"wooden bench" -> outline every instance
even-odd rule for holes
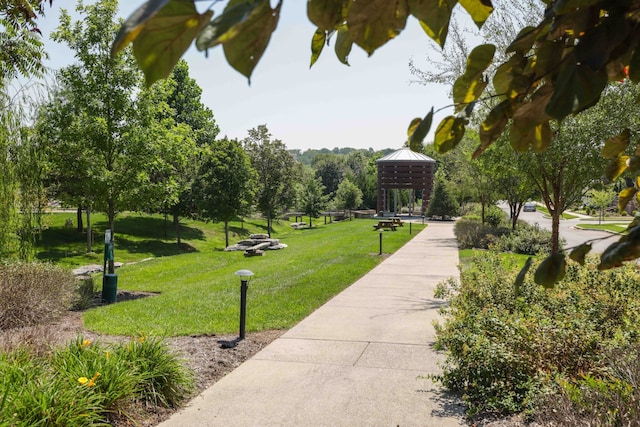
[[[378,224],[373,224],[374,230],[378,230],[387,228],[393,230],[391,231],[396,231],[398,225],[393,222],[394,221],[388,220],[380,220],[379,219]]]

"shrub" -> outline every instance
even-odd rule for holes
[[[88,308],[93,305],[94,298],[94,294],[96,290],[93,278],[91,276],[87,276],[79,279],[77,284],[76,293],[76,299],[72,306],[76,310],[83,310]]]
[[[573,379],[560,378],[558,382],[561,388],[560,395],[547,400],[542,407],[541,411],[536,415],[536,420],[545,425],[557,425],[572,426],[597,425],[625,426],[640,425],[640,364],[640,348],[637,344],[612,350],[605,357],[606,367],[600,375],[585,374]]]
[[[526,278],[517,297],[513,285],[518,269],[505,269],[498,254],[488,252],[477,258],[462,271],[460,284],[451,294],[449,307],[445,311],[445,322],[436,327],[438,348],[447,350],[448,354],[442,375],[436,377],[447,387],[462,394],[471,414],[489,411],[500,414],[535,411],[545,394],[557,392],[555,377],[578,378],[583,374],[602,379],[609,369],[602,356],[612,349],[638,342],[640,335],[640,278],[632,265],[608,271],[597,271],[597,261],[591,258],[584,267],[570,263],[564,280],[549,291],[535,284],[530,273]],[[591,381],[591,388],[599,388],[598,383]],[[446,291],[439,288],[439,295],[447,295]],[[535,271],[539,258],[530,269]]]
[[[138,398],[156,406],[175,407],[187,396],[193,391],[194,379],[191,372],[187,370],[177,357],[164,342],[155,338],[147,338],[142,336],[133,340],[127,345],[120,348],[119,353],[120,359],[133,369],[140,372],[141,380],[138,391]]]
[[[13,264],[0,264],[0,330],[25,326],[48,322],[56,318],[62,313],[70,308],[76,284],[75,280],[71,273],[51,264],[41,263],[15,263]]]
[[[468,249],[472,248],[487,249],[502,235],[509,233],[509,229],[505,228],[497,228],[487,225],[483,225],[480,221],[469,219],[466,217],[457,221],[454,227],[454,232],[457,238],[458,244],[461,249]]]
[[[498,228],[506,217],[505,212],[497,206],[493,205],[487,208],[485,212],[485,222],[494,227]]]
[[[193,390],[193,376],[180,362],[179,358],[162,342],[154,339],[148,340],[138,338],[126,344],[101,345],[79,337],[66,346],[47,355],[36,356],[25,348],[16,349],[8,353],[0,353],[0,425],[23,426],[84,426],[109,425],[108,420],[124,413],[132,402],[137,401],[166,406],[175,406]]]
[[[541,228],[538,224],[530,225],[523,222],[519,222],[517,228],[509,233],[501,236],[495,247],[496,250],[507,252],[511,252],[523,254],[535,255],[541,253],[549,253],[551,250],[551,232]]]

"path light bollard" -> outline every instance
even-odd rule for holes
[[[248,283],[250,279],[254,274],[252,271],[245,269],[234,272],[234,274],[240,277],[241,281],[240,315],[240,326],[239,337],[232,341],[218,341],[222,348],[231,348],[236,347],[239,342],[245,338],[246,312],[246,299],[248,287]]]
[[[382,245],[383,233],[383,229],[381,228],[377,231],[379,231],[379,255],[382,255]]]

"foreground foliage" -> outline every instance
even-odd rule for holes
[[[537,411],[547,395],[563,394],[578,407],[593,398],[593,392],[599,392],[619,401],[622,406],[621,414],[631,412],[636,398],[630,390],[635,384],[629,376],[611,376],[619,365],[604,356],[628,347],[637,352],[640,344],[640,278],[634,268],[626,266],[614,271],[598,271],[593,258],[583,266],[574,263],[568,264],[565,278],[553,289],[546,289],[534,283],[532,278],[524,278],[517,297],[513,284],[518,270],[505,267],[497,253],[485,252],[464,267],[459,284],[451,281],[439,285],[438,297],[448,296],[451,304],[445,311],[445,322],[437,326],[437,346],[448,351],[444,372],[439,378],[445,386],[462,394],[471,414],[488,412],[502,414],[525,412],[530,414]],[[608,417],[606,405],[601,404],[597,416]],[[541,262],[535,259],[534,266]]]
[[[63,348],[54,351],[48,356],[35,355],[25,347],[0,355],[0,426],[85,426],[108,425],[111,416],[125,415],[129,404],[136,401],[167,407],[176,407],[193,389],[193,376],[183,365],[181,359],[160,341],[139,336],[126,344],[102,345],[79,337]]]

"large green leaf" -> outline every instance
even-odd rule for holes
[[[466,119],[452,116],[448,116],[440,122],[436,130],[434,142],[434,146],[438,153],[445,153],[455,148],[461,140],[464,135],[465,129]]]
[[[459,0],[459,2],[469,14],[478,27],[481,28],[484,23],[493,11],[493,7],[490,0]]]
[[[572,250],[569,256],[572,260],[580,264],[580,265],[584,265],[586,256],[592,249],[592,243],[583,243]]]
[[[377,49],[396,36],[405,28],[408,12],[407,0],[369,0],[351,2],[347,15],[347,22],[348,30],[353,41],[370,55]]]
[[[489,113],[485,119],[481,124],[479,130],[480,144],[473,154],[474,159],[478,157],[483,152],[501,135],[505,128],[507,123],[513,112],[512,100],[507,99],[494,107]]]
[[[601,152],[601,156],[606,159],[613,159],[624,152],[628,147],[630,143],[630,129],[626,127],[620,134],[610,138],[606,141],[603,147]]]
[[[638,193],[638,189],[634,187],[628,187],[623,189],[619,192],[618,199],[618,209],[621,213],[632,198]]]
[[[607,247],[601,256],[600,264],[598,266],[598,270],[604,270],[621,266],[623,262],[637,259],[640,255],[640,226],[633,226],[629,231],[627,235],[622,237],[619,241],[614,243]]]
[[[325,31],[319,28],[315,32],[312,39],[311,48],[312,54],[311,56],[310,67],[312,67],[319,57],[325,45],[327,36]]]
[[[586,107],[591,105],[598,100],[608,81],[607,76],[605,71],[595,71],[588,66],[580,65],[572,60],[565,61],[565,63],[558,76],[553,82],[555,90],[554,94],[547,105],[546,112],[551,116],[559,120],[563,119],[567,115],[581,111]]]
[[[146,83],[149,86],[156,81],[167,77],[199,32],[211,19],[212,11],[208,11],[203,14],[198,13],[193,2],[188,0],[171,0],[167,5],[149,19],[133,42],[133,52],[137,62],[144,74]]]
[[[528,257],[523,267],[520,271],[516,277],[514,284],[515,296],[516,298],[520,296],[520,290],[521,286],[524,282],[524,280],[532,264],[532,257]]]
[[[627,161],[629,158],[629,156],[619,156],[610,162],[605,169],[605,175],[608,180],[613,182],[622,175],[627,168]]]
[[[518,53],[511,56],[508,61],[500,65],[496,70],[493,79],[493,84],[495,92],[508,98],[514,98],[518,95],[525,92],[529,87],[529,78],[523,74],[527,61],[523,55]]]
[[[415,151],[418,151],[419,146],[423,141],[430,129],[432,123],[434,112],[434,108],[432,107],[429,113],[422,120],[418,119],[419,121],[414,120],[409,128],[410,148]]]
[[[242,28],[242,24],[248,20],[253,12],[260,7],[264,7],[264,2],[255,2],[248,0],[237,0],[229,3],[222,14],[210,22],[197,37],[196,42],[197,49],[201,51],[214,47],[227,41],[235,37]]]
[[[546,288],[553,288],[555,284],[562,280],[566,272],[566,262],[564,253],[560,252],[556,252],[547,257],[538,267],[534,275],[534,282]]]
[[[349,3],[347,0],[307,0],[307,15],[310,21],[320,29],[329,32],[335,29],[343,23]]]
[[[231,66],[250,80],[253,70],[261,58],[270,40],[271,36],[277,25],[279,19],[282,0],[280,0],[274,9],[271,9],[269,0],[260,0],[259,5],[244,22],[238,24],[241,28],[236,36],[224,42],[223,47],[226,59]]]
[[[519,52],[523,54],[527,54],[532,48],[535,41],[542,30],[543,27],[537,27],[527,26],[521,30],[506,50],[506,53]]]
[[[457,4],[457,0],[408,0],[410,13],[414,16],[419,19],[421,26],[428,36],[442,47],[444,47],[448,31],[450,20],[453,8]]]
[[[628,75],[632,82],[636,83],[640,83],[640,45],[636,45],[630,60],[629,64]]]
[[[551,143],[552,133],[549,122],[539,123],[533,123],[529,121],[519,120],[514,117],[510,133],[510,142],[513,148],[520,152],[526,152],[531,147],[533,147],[534,152],[540,153],[546,150]]]
[[[348,61],[348,57],[351,51],[353,44],[353,40],[351,39],[351,35],[347,29],[345,27],[338,29],[334,48],[336,55],[342,64],[349,65]]]
[[[125,48],[137,37],[144,27],[149,19],[150,19],[170,1],[168,0],[149,0],[137,9],[134,13],[129,16],[120,29],[112,45],[111,55],[114,56]]]
[[[468,57],[465,73],[455,81],[453,89],[453,96],[456,106],[455,111],[458,112],[465,108],[467,104],[476,101],[482,94],[488,83],[483,74],[492,61],[495,53],[495,46],[490,44],[485,44],[475,47]]]

